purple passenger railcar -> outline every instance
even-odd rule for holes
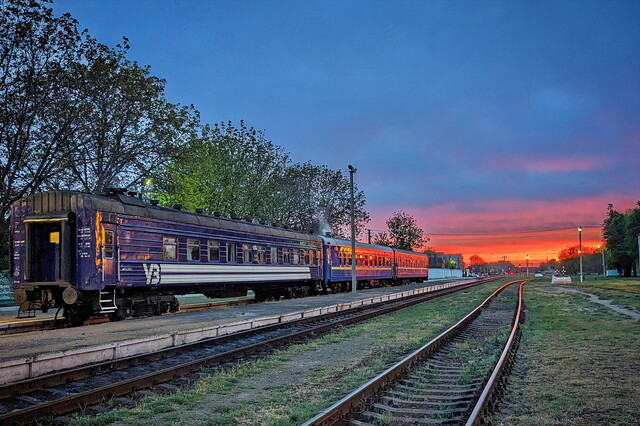
[[[156,314],[179,309],[175,294],[202,293],[210,297],[228,297],[246,294],[248,289],[253,290],[258,300],[279,296],[294,297],[316,292],[322,286],[321,239],[310,234],[144,204],[140,199],[118,191],[102,196],[69,191],[52,191],[31,195],[13,204],[11,215],[12,255],[12,287],[16,301],[24,307],[47,309],[53,307],[64,307],[65,316],[72,322],[81,323],[91,314],[109,314],[114,319],[140,315]]]
[[[402,283],[415,282],[422,282],[428,280],[428,272],[429,260],[428,255],[421,253],[397,249],[394,249],[395,261],[395,279]]]
[[[356,277],[359,286],[367,285],[372,286],[392,283],[394,278],[393,273],[394,256],[393,249],[388,247],[356,242]],[[326,288],[345,292],[351,285],[352,276],[351,261],[351,241],[325,237],[321,237],[323,242],[324,260],[323,283]]]
[[[356,277],[359,287],[368,286],[375,286],[389,284],[405,284],[411,282],[421,282],[428,279],[428,268],[429,260],[426,254],[419,253],[376,245],[356,242]],[[351,241],[325,237],[321,237],[323,242],[324,263],[323,268],[323,285],[328,289],[335,291],[347,291],[351,286],[352,277],[351,256]]]

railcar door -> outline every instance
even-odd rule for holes
[[[68,217],[34,218],[25,218],[26,240],[25,280],[32,282],[70,282],[72,276],[70,263],[71,255],[71,231]]]
[[[102,280],[105,286],[118,284],[119,278],[119,250],[117,240],[117,225],[110,223],[103,223],[103,234],[101,252],[103,269],[102,267]]]

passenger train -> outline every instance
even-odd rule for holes
[[[49,191],[28,196],[12,204],[10,221],[11,243],[11,283],[15,300],[24,309],[64,308],[64,317],[73,324],[82,324],[90,315],[107,314],[112,320],[177,311],[180,307],[175,295],[201,293],[211,298],[241,296],[252,290],[257,301],[281,297],[292,298],[327,292],[345,291],[351,288],[351,242],[298,231],[202,214],[200,210],[194,213],[160,206],[155,200],[149,204],[119,188],[100,195],[69,191]],[[428,280],[428,257],[422,254],[358,242],[356,248],[356,276],[359,287],[388,284],[397,284]]]

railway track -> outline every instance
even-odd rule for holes
[[[70,325],[63,319],[50,318],[41,320],[35,319],[25,319],[21,321],[0,321],[0,335],[4,335],[17,334],[35,331],[41,331],[74,327]],[[240,299],[236,300],[199,303],[195,304],[181,305],[179,312],[164,315],[174,315],[183,313],[200,311],[212,309],[222,309],[231,306],[242,306],[255,303],[253,299]],[[82,326],[87,326],[109,322],[109,318],[106,316],[94,317],[90,317]]]
[[[335,331],[339,327],[357,323],[432,299],[490,281],[482,280],[464,285],[409,297],[386,303],[365,305],[358,308],[291,322],[267,326],[227,336],[214,338],[146,354],[91,365],[5,385],[0,387],[0,423],[5,424],[21,424],[33,422],[44,417],[59,416],[89,405],[132,394],[136,391],[169,382],[165,389],[191,382],[190,375],[197,374],[204,368],[219,366],[265,355],[277,348]],[[125,406],[133,403],[131,398],[120,398]]]
[[[389,424],[482,424],[495,406],[494,394],[500,389],[517,346],[522,305],[522,287],[526,281],[515,281],[504,285],[462,320],[433,340],[309,421],[304,425],[318,425],[349,424],[359,426]]]

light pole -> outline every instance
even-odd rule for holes
[[[529,274],[529,255],[526,255],[526,275],[528,278]]]
[[[578,254],[579,252],[580,272],[580,282],[583,282],[583,272],[582,251],[582,241],[581,234],[582,230],[581,226],[578,227],[579,237],[579,249]]]
[[[356,252],[355,248],[356,244],[355,239],[355,213],[354,209],[355,204],[354,197],[354,174],[358,170],[351,165],[348,165],[350,176],[350,182],[351,212],[350,216],[351,222],[351,264],[352,286],[352,293],[356,293],[357,289],[356,264]]]
[[[601,250],[602,258],[603,276],[603,278],[606,278],[606,273],[605,260],[604,251],[604,247],[600,245],[596,246]]]

